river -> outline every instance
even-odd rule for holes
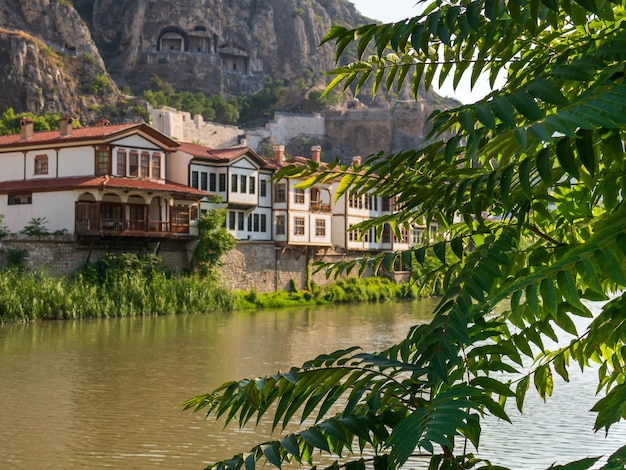
[[[203,413],[182,412],[179,404],[188,397],[209,391],[227,380],[276,372],[326,352],[358,344],[369,350],[381,350],[405,335],[411,325],[428,320],[433,305],[431,301],[391,303],[209,315],[192,315],[0,325],[0,468],[66,470],[91,468],[150,469],[154,467],[200,469],[208,463],[247,449],[269,432],[265,424],[258,431],[223,428],[223,424],[204,420]],[[593,414],[585,413],[593,403],[593,378],[576,375],[569,385],[556,384],[554,397],[546,406],[529,390],[524,417],[510,409],[515,426],[493,420],[483,427],[481,455],[515,468],[538,469],[592,455],[609,454],[626,442],[626,429],[620,425],[605,439],[603,433],[592,434]]]

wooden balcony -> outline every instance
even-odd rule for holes
[[[155,220],[148,217],[150,207],[134,204],[125,204],[117,203],[113,204],[97,202],[77,202],[75,216],[75,235],[83,237],[105,236],[122,237],[158,238],[194,238],[190,233],[190,207],[170,207],[170,221]]]
[[[310,206],[310,210],[316,212],[331,212],[332,208],[331,204],[317,201],[311,201]]]

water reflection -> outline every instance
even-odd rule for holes
[[[297,365],[321,353],[360,344],[368,350],[381,350],[405,335],[411,325],[427,319],[434,304],[427,302],[367,305],[214,315],[192,315],[137,319],[116,319],[70,322],[52,322],[24,325],[5,325],[0,328],[0,388],[2,394],[0,413],[0,468],[18,469],[147,468],[201,468],[208,462],[227,457],[257,443],[260,436],[248,430],[222,429],[223,424],[204,420],[202,415],[180,411],[179,404],[190,396],[208,391],[227,380],[270,373]],[[626,433],[613,433],[614,441],[605,441],[590,433],[591,425],[580,417],[593,421],[593,416],[584,413],[591,405],[578,402],[583,386],[556,387],[556,395],[567,388],[573,396],[557,397],[562,407],[550,412],[530,396],[526,408],[529,414],[517,419],[525,431],[503,423],[484,427],[484,454],[499,462],[525,469],[545,468],[557,460],[562,463],[583,456],[614,450]],[[261,426],[260,434],[269,433],[267,426]]]

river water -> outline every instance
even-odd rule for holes
[[[209,315],[193,315],[37,323],[0,326],[0,469],[62,469],[111,468],[128,469],[177,468],[200,469],[212,461],[226,458],[269,437],[267,425],[251,430],[223,429],[223,424],[205,420],[202,413],[181,412],[180,403],[191,396],[207,392],[228,380],[272,373],[299,364],[321,353],[360,344],[367,350],[381,350],[405,335],[411,325],[428,320],[433,305],[431,301],[391,303]],[[556,384],[554,397],[546,406],[530,390],[524,417],[510,409],[515,426],[493,420],[483,427],[481,456],[491,458],[493,462],[521,469],[545,469],[555,462],[562,463],[589,456],[607,455],[626,442],[626,429],[620,425],[607,437],[591,432],[594,416],[586,412],[594,403],[593,378],[576,375],[569,385]]]

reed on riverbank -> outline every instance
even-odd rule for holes
[[[23,321],[113,317],[187,313],[205,313],[217,311],[233,310],[235,303],[235,296],[212,281],[193,276],[175,276],[169,277],[164,273],[154,272],[148,282],[144,276],[115,276],[103,283],[96,283],[80,275],[73,279],[53,277],[45,273],[28,272],[16,270],[5,270],[0,275],[0,322],[18,322]]]

